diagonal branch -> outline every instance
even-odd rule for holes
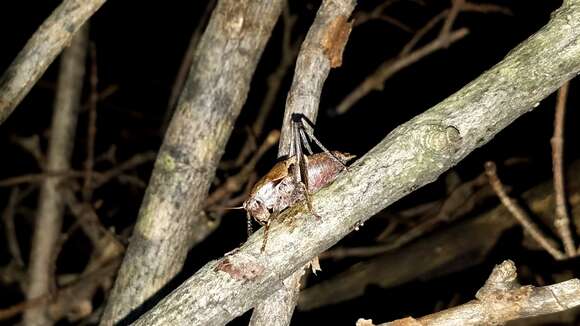
[[[90,17],[104,4],[106,0],[65,0],[38,29],[20,52],[0,79],[0,124],[4,122],[34,85],[61,51],[69,45],[73,36]]]
[[[312,219],[304,205],[292,207],[280,216],[282,222],[274,224],[270,229],[267,254],[260,253],[263,233],[259,231],[253,236],[234,254],[208,263],[135,323],[135,325],[191,325],[222,324],[245,312],[272,293],[282,281],[321,252],[327,249],[373,215],[418,188],[433,181],[445,171],[459,162],[472,151],[490,141],[497,133],[534,107],[562,84],[580,72],[580,4],[573,3],[557,10],[548,24],[509,53],[504,60],[456,93],[434,107],[397,128],[351,167],[350,173],[344,174],[328,187],[321,190],[312,197],[321,220]]]

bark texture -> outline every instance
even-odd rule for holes
[[[314,208],[323,219],[314,220],[302,204],[287,210],[271,228],[266,254],[260,252],[263,233],[258,232],[234,254],[208,263],[134,324],[139,325],[189,325],[222,324],[245,312],[276,290],[279,283],[321,252],[327,249],[373,215],[407,194],[432,181],[475,149],[490,141],[496,134],[520,116],[536,107],[539,102],[580,71],[580,4],[571,3],[557,10],[548,24],[513,50],[504,60],[453,95],[429,110],[397,128],[351,167],[350,172],[344,174],[328,187],[321,190],[313,196]]]
[[[47,171],[67,171],[70,167],[70,159],[74,143],[82,90],[88,41],[88,26],[80,30],[73,39],[71,45],[64,51],[62,56],[53,115],[46,167]],[[64,178],[46,178],[42,183],[29,262],[27,298],[31,300],[48,294],[55,289],[54,273],[57,253],[57,243],[60,239],[65,202],[63,192],[59,187]],[[50,325],[54,323],[48,314],[47,305],[40,305],[24,311],[23,320],[23,325]]]
[[[155,164],[154,170],[142,204],[132,238],[102,319],[102,325],[109,325],[119,321],[153,295],[180,271],[189,249],[194,240],[200,237],[199,232],[207,229],[210,222],[203,213],[204,203],[218,163],[222,155],[235,121],[246,98],[252,76],[258,61],[282,8],[282,1],[258,0],[247,1],[223,0],[218,2],[194,56],[189,76],[177,106],[176,112],[169,126]]]
[[[0,79],[0,124],[4,122],[30,90],[62,50],[69,45],[76,31],[104,4],[106,0],[65,0],[49,17],[39,28],[20,52]]]

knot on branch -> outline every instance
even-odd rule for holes
[[[476,294],[476,298],[482,301],[488,300],[491,296],[495,297],[498,292],[504,292],[509,291],[518,287],[517,278],[517,271],[514,262],[510,260],[506,260],[500,264],[495,266],[492,272],[481,289]]]
[[[418,136],[418,143],[420,148],[435,155],[441,155],[446,157],[458,151],[462,140],[459,130],[455,127],[450,125],[434,124],[425,124],[423,125],[419,125],[415,131]]]

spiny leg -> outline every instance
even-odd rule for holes
[[[348,168],[345,163],[341,160],[323,145],[316,137],[313,132],[314,127],[311,121],[307,119],[304,115],[300,114],[293,114],[292,118],[294,123],[299,130],[300,135],[303,139],[307,137],[319,146],[325,153],[331,157],[341,165],[343,169],[348,170]],[[304,125],[303,121],[307,121],[306,122],[312,130],[310,130]]]
[[[252,222],[252,218],[249,213],[248,211],[247,214],[247,230],[248,238],[250,237],[253,232]]]
[[[310,193],[307,189],[307,185],[303,184],[305,183],[300,183],[300,185],[305,196],[306,203],[310,213],[318,219],[321,219],[320,215],[318,215],[315,211],[313,207],[312,200],[310,194]]]
[[[262,244],[261,249],[261,253],[264,253],[265,251],[268,238],[269,233],[270,221],[270,219],[264,226],[264,235]]]

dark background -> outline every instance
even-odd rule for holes
[[[333,117],[327,113],[382,62],[396,54],[412,35],[382,21],[371,21],[353,30],[346,48],[342,67],[332,70],[323,90],[317,132],[327,147],[363,155],[395,127],[446,98],[501,60],[509,51],[548,22],[551,12],[561,5],[561,1],[497,0],[488,2],[502,5],[511,10],[512,15],[497,14],[461,13],[454,27],[469,27],[470,35],[445,50],[438,51],[387,80],[383,92],[373,92],[358,103],[345,115]],[[115,85],[119,90],[98,104],[96,154],[102,153],[115,144],[119,162],[146,150],[157,150],[162,140],[161,126],[166,114],[169,93],[190,38],[205,9],[204,1],[109,1],[99,10],[91,21],[91,39],[96,47],[100,90]],[[521,231],[515,230],[503,238],[483,265],[429,282],[416,281],[393,289],[369,288],[363,298],[309,312],[296,312],[293,320],[298,326],[315,321],[351,325],[360,317],[372,318],[376,321],[385,321],[410,315],[418,316],[432,312],[437,302],[446,302],[458,294],[460,303],[470,300],[486,278],[494,265],[507,257],[528,266],[538,274],[551,274],[570,267],[574,262],[554,263],[546,253],[521,248]],[[554,96],[550,96],[535,109],[504,130],[488,144],[472,153],[454,169],[465,181],[481,173],[486,160],[501,162],[510,158],[526,158],[528,163],[499,172],[516,194],[551,176],[550,141],[553,130]],[[38,135],[45,150],[50,122],[58,68],[57,60],[0,129],[0,179],[40,171],[34,159],[14,143],[14,138]],[[4,71],[35,30],[61,1],[0,1],[0,71]],[[280,57],[281,26],[277,26],[256,72],[248,98],[223,159],[234,159],[248,134],[244,130],[255,116],[266,87],[266,77],[278,65]],[[113,227],[119,232],[131,227],[135,220],[144,190],[118,182],[114,182],[96,191],[95,198],[104,201],[98,212],[104,224]],[[193,249],[180,279],[187,277],[208,260],[217,257],[239,245],[245,238],[245,216],[236,211],[225,216],[219,229],[199,246]],[[399,1],[387,13],[415,29],[450,5],[450,1],[425,0],[423,6],[415,1]],[[81,272],[90,252],[89,241],[79,232],[65,245],[57,266],[58,273]],[[572,81],[566,119],[566,163],[578,158],[578,81]],[[394,210],[413,206],[445,195],[444,183],[439,179],[386,210]],[[292,37],[306,34],[319,5],[318,1],[292,1],[291,12],[300,16]],[[34,214],[22,212],[16,222],[23,255],[27,257],[32,231]],[[87,113],[80,114],[73,163],[74,168],[81,168],[85,153]],[[290,73],[287,77],[273,112],[264,131],[280,128],[286,94],[292,77]],[[20,302],[23,298],[18,286],[0,284],[0,308]],[[329,278],[357,260],[324,263],[320,279]],[[381,225],[370,221],[362,231],[344,240],[353,245],[371,244],[364,234]],[[258,166],[258,174],[264,174],[275,161],[275,150],[271,150]],[[138,168],[135,175],[147,182],[153,163]],[[360,1],[357,11],[368,11],[382,1]],[[10,259],[4,241],[0,246],[0,265],[6,264]],[[10,189],[0,188],[0,207],[5,207]],[[31,196],[24,204],[34,213],[36,196]],[[219,180],[237,171],[219,171]],[[437,30],[427,36],[426,41],[436,37]],[[521,281],[525,284],[535,282],[531,277]]]

